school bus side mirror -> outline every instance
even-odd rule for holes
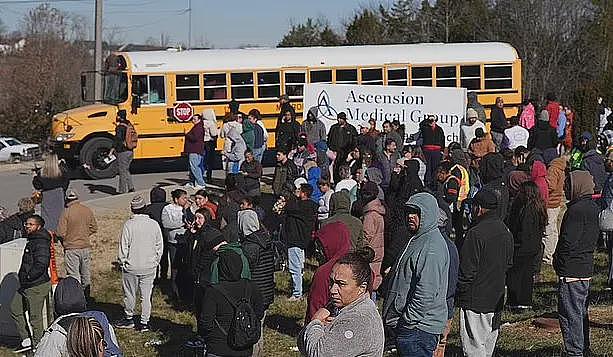
[[[94,88],[95,78],[95,71],[87,71],[81,73],[81,98],[83,102],[90,103],[96,101]]]

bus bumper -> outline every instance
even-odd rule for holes
[[[52,141],[51,143],[52,151],[57,155],[59,159],[63,159],[67,161],[72,161],[78,158],[79,154],[78,147],[79,146],[77,142],[64,142]]]

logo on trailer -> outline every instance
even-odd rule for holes
[[[326,119],[333,120],[337,119],[337,113],[336,109],[332,107],[330,103],[330,99],[328,93],[323,89],[319,94],[317,100],[317,106],[318,116],[321,116]]]
[[[192,117],[194,113],[194,110],[191,104],[185,102],[181,102],[177,104],[176,104],[173,109],[173,114],[175,118],[179,121],[184,122],[191,120]]]

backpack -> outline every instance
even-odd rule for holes
[[[259,341],[261,334],[261,323],[256,315],[249,298],[245,297],[238,299],[232,298],[220,285],[212,285],[212,288],[220,292],[230,304],[233,308],[234,312],[230,327],[227,331],[222,327],[216,319],[214,321],[223,334],[227,336],[227,340],[228,346],[235,350],[239,351],[248,349]],[[246,290],[246,296],[251,296],[251,285],[247,283]]]
[[[137,147],[138,139],[138,135],[134,127],[131,123],[127,122],[129,123],[119,123],[118,125],[124,126],[126,127],[126,131],[124,140],[124,144],[128,150],[132,150],[136,148]]]

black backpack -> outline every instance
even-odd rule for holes
[[[233,298],[219,285],[213,285],[212,287],[221,293],[234,309],[233,319],[227,332],[216,319],[215,322],[223,334],[227,336],[227,341],[230,348],[239,351],[245,350],[257,343],[261,335],[261,322],[256,315],[249,298],[244,297],[237,300]],[[247,283],[246,290],[246,296],[251,296],[251,286]]]

